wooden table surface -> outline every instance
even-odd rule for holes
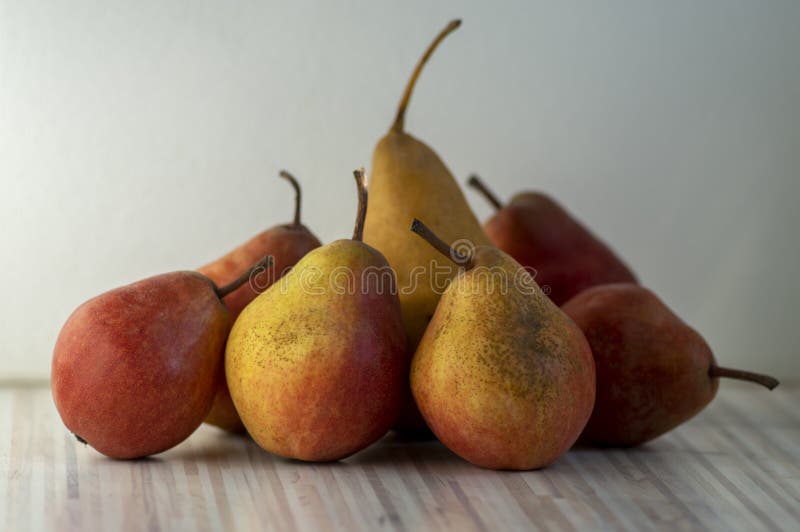
[[[116,531],[121,530],[399,530],[644,529],[800,530],[800,386],[783,386],[771,393],[756,387],[724,383],[715,402],[691,422],[644,447],[626,450],[573,449],[546,470],[530,472],[495,472],[472,467],[435,441],[405,441],[392,433],[372,447],[344,461],[330,464],[306,464],[271,456],[245,437],[231,436],[204,426],[183,444],[155,458],[135,461],[111,461],[76,441],[61,424],[46,386],[0,387],[0,530],[14,531],[61,529]]]

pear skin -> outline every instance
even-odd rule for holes
[[[583,331],[592,348],[597,370],[597,396],[593,413],[581,437],[585,442],[606,446],[633,446],[649,441],[671,430],[700,412],[716,395],[720,377],[731,377],[758,382],[772,389],[779,383],[770,377],[717,366],[712,351],[700,334],[680,319],[651,291],[639,285],[620,283],[593,287],[574,297],[564,305],[563,309]]]
[[[362,217],[352,240],[340,240],[311,251],[279,282],[273,285],[246,307],[235,323],[228,340],[225,359],[226,375],[233,402],[249,434],[265,450],[282,456],[309,461],[327,461],[341,459],[369,445],[385,434],[397,417],[406,386],[409,364],[407,345],[394,278],[387,261],[378,251],[360,241]],[[362,206],[366,208],[366,194]]]
[[[477,176],[470,176],[469,185],[478,189],[497,210],[484,226],[484,230],[495,246],[509,254],[522,265],[536,271],[536,281],[543,288],[547,287],[549,297],[558,305],[562,305],[573,296],[592,286],[611,283],[637,283],[637,278],[628,266],[602,241],[551,197],[539,192],[528,192],[516,194],[508,204],[503,205]]]
[[[542,293],[529,274],[510,256],[490,246],[478,246],[468,269],[462,269],[444,293],[412,360],[411,387],[416,403],[434,434],[451,450],[471,463],[485,468],[521,470],[537,469],[552,463],[575,442],[590,416],[595,398],[595,369],[589,345],[578,327]]]
[[[286,171],[281,171],[280,176],[288,180],[295,190],[295,210],[293,223],[272,227],[260,233],[220,258],[198,270],[220,286],[233,280],[236,276],[265,255],[271,255],[274,265],[269,275],[259,276],[259,290],[267,288],[311,250],[318,247],[322,244],[301,221],[301,189],[296,179]],[[205,422],[219,427],[230,432],[243,433],[245,429],[232,402],[226,381],[222,377],[213,405]],[[224,301],[229,310],[233,323],[241,312],[259,293],[249,285],[245,285],[226,296]]]

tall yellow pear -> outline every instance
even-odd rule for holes
[[[370,197],[371,205],[367,215],[364,232],[364,241],[382,252],[397,275],[403,322],[408,335],[410,349],[415,349],[425,330],[444,288],[441,284],[455,276],[457,269],[423,241],[407,230],[414,217],[424,218],[440,230],[440,236],[451,243],[457,239],[468,240],[464,244],[473,246],[490,244],[452,174],[436,153],[426,144],[404,131],[404,115],[416,82],[423,67],[440,42],[460,25],[460,20],[453,20],[441,31],[427,49],[414,70],[401,99],[395,119],[388,132],[378,143],[373,154]]]

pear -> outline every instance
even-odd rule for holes
[[[299,183],[289,172],[282,170],[278,175],[287,180],[295,190],[294,218],[292,223],[275,226],[260,233],[220,258],[198,270],[218,284],[224,284],[230,282],[246,267],[267,254],[271,256],[274,265],[269,274],[258,279],[258,286],[245,285],[227,295],[224,301],[229,310],[232,322],[236,320],[241,311],[262,291],[284,274],[312,249],[319,247],[321,243],[301,221],[302,192]],[[224,376],[220,381],[213,405],[206,422],[231,432],[238,433],[244,432],[244,427],[232,402]]]
[[[528,272],[509,255],[491,246],[476,246],[473,256],[466,256],[444,242],[416,219],[411,229],[462,268],[445,291],[412,360],[410,377],[413,396],[425,420],[436,436],[451,450],[471,463],[485,468],[523,470],[541,468],[553,462],[575,442],[590,416],[595,396],[595,369],[589,345],[580,330],[539,288]]]
[[[439,43],[461,23],[457,20],[450,23],[436,38],[424,54],[407,85],[394,121],[388,133],[378,142],[373,155],[370,194],[371,207],[368,212],[364,230],[365,242],[379,249],[386,257],[396,272],[401,289],[400,298],[404,322],[412,348],[418,343],[436,306],[440,295],[432,286],[429,267],[431,263],[454,276],[457,270],[442,259],[431,248],[408,233],[408,227],[414,216],[423,217],[436,224],[444,238],[453,240],[457,238],[468,239],[475,245],[489,243],[477,219],[470,209],[455,179],[438,155],[424,143],[404,131],[404,117],[413,89],[423,67]],[[420,276],[412,280],[412,272],[421,268]]]
[[[495,246],[508,253],[524,266],[535,270],[537,282],[557,305],[561,305],[575,295],[592,286],[611,283],[637,283],[636,277],[626,264],[603,242],[552,198],[541,192],[526,192],[515,195],[505,206],[476,175],[469,177],[468,184],[479,191],[495,208],[497,212],[484,224],[484,230]]]
[[[230,326],[229,314],[221,299],[247,282],[255,272],[267,264],[263,262],[220,289],[208,278],[196,272],[182,271],[159,275],[109,291],[84,303],[73,312],[61,330],[54,349],[51,374],[51,387],[56,407],[65,425],[80,441],[87,443],[106,456],[121,459],[138,458],[165,451],[187,438],[202,422],[210,410],[223,365],[225,342]]]
[[[359,191],[359,211],[352,240],[339,240],[311,251],[279,282],[274,284],[245,308],[235,323],[228,340],[225,358],[226,376],[233,402],[249,434],[265,450],[282,456],[309,461],[328,461],[341,459],[371,444],[385,434],[397,417],[407,381],[409,360],[394,275],[382,253],[362,242],[364,219],[367,207],[367,194],[363,170],[355,173]]]
[[[378,143],[374,150],[370,186],[370,207],[365,224],[364,241],[383,253],[396,273],[400,290],[399,294],[404,324],[412,351],[416,347],[436,307],[441,290],[436,288],[431,275],[436,270],[441,280],[452,278],[457,271],[423,242],[410,235],[407,229],[414,216],[425,218],[438,227],[442,237],[452,240],[463,238],[465,247],[490,243],[470,209],[458,184],[445,164],[431,148],[404,130],[405,113],[421,70],[440,42],[460,25],[460,20],[453,20],[441,31],[427,49],[414,70],[401,99],[395,119],[388,132]],[[403,428],[423,428],[424,424],[409,397],[398,425]]]
[[[581,438],[588,443],[607,446],[629,446],[641,444],[662,435],[697,414],[715,397],[721,376],[759,383],[771,389],[778,385],[778,381],[768,376],[718,366],[708,345],[700,334],[680,319],[651,291],[639,285],[620,283],[593,287],[577,295],[564,305],[563,309],[582,329],[592,348],[597,370],[597,395],[594,410]]]

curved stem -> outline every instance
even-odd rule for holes
[[[404,125],[404,116],[417,80],[424,66],[439,44],[445,37],[460,26],[461,20],[456,19],[451,21],[435,38],[429,46],[417,64],[405,88],[398,107],[394,121],[391,127],[392,131],[403,131]]]
[[[352,240],[357,241],[363,241],[363,232],[365,219],[367,211],[368,197],[368,192],[364,167],[354,171],[354,176],[356,181],[358,192],[358,207]]]
[[[234,280],[231,282],[221,287],[215,286],[215,291],[220,300],[222,299],[248,282],[253,274],[260,269],[264,269],[269,268],[272,263],[272,256],[265,256],[250,268]]]
[[[297,227],[301,225],[300,219],[301,211],[301,202],[302,196],[301,189],[298,182],[295,177],[285,170],[280,170],[279,176],[289,181],[295,191],[295,207],[293,225]]]
[[[472,174],[467,181],[468,185],[480,192],[487,200],[491,204],[498,210],[503,209],[503,204],[499,199],[485,184],[476,174]]]
[[[709,376],[712,378],[729,378],[757,383],[762,385],[771,390],[779,385],[779,381],[771,376],[735,369],[712,365],[709,370]]]
[[[422,222],[414,217],[411,227],[411,231],[419,235],[438,251],[444,255],[459,266],[463,267],[468,270],[473,268],[474,264],[471,257],[464,256],[454,248],[449,245],[440,238],[429,228]]]

